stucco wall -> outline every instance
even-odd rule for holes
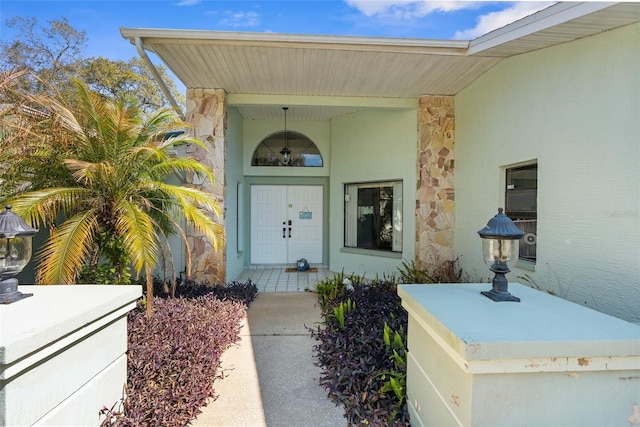
[[[330,270],[348,273],[365,274],[369,277],[397,272],[402,260],[413,260],[415,256],[415,202],[416,180],[415,162],[417,149],[417,100],[416,109],[396,111],[390,110],[368,110],[339,117],[332,120],[331,125],[330,224]],[[398,180],[403,179],[403,249],[402,258],[389,258],[380,252],[370,251],[366,254],[351,253],[343,251],[344,239],[344,184],[371,181]]]
[[[227,109],[226,154],[225,174],[226,196],[225,205],[226,209],[225,216],[226,240],[226,281],[234,280],[242,271],[244,265],[243,252],[244,248],[239,248],[237,228],[242,221],[242,215],[238,216],[238,197],[244,196],[238,193],[238,184],[243,182],[243,172],[242,168],[243,154],[243,119],[236,108],[230,107]],[[246,191],[246,185],[242,185],[242,192]]]
[[[640,153],[640,23],[627,27],[505,60],[456,96],[456,212],[454,252],[461,256],[462,265],[468,273],[488,277],[488,272],[481,260],[481,242],[477,232],[504,202],[505,167],[531,161],[538,162],[538,218],[537,261],[535,272],[518,268],[508,278],[513,281],[526,273],[541,288],[573,301],[630,321],[640,322]]]

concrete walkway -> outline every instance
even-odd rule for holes
[[[219,398],[209,403],[191,425],[203,427],[238,427],[242,426],[253,427],[267,426],[272,427],[338,427],[348,425],[342,407],[338,407],[328,399],[325,390],[317,384],[321,369],[315,366],[312,347],[315,343],[304,326],[313,326],[321,320],[316,294],[308,292],[289,293],[261,293],[251,305],[241,331],[239,343],[228,349],[222,356],[223,379],[215,380],[214,389]]]

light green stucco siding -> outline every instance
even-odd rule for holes
[[[238,204],[238,198],[243,196],[238,191],[238,184],[241,183],[241,191],[244,192],[246,188],[244,181],[242,165],[243,157],[243,133],[242,118],[236,108],[230,107],[227,112],[227,129],[226,134],[227,140],[225,174],[225,213],[226,247],[226,276],[228,281],[235,279],[241,272],[244,267],[243,246],[238,244],[238,237],[242,238],[244,230],[242,225],[244,212],[238,212],[238,206],[242,207],[242,203]]]
[[[630,321],[640,321],[640,199],[640,23],[598,35],[504,60],[456,96],[456,218],[454,250],[468,273],[487,278],[489,273],[481,260],[481,242],[477,232],[504,202],[505,168],[522,163],[538,162],[538,200],[537,261],[534,272],[518,268],[510,274],[510,281],[527,273],[539,287],[581,304]]]
[[[332,157],[330,179],[331,194],[330,203],[330,270],[348,273],[365,274],[369,277],[397,272],[402,260],[413,260],[415,255],[415,198],[417,135],[417,109],[388,111],[376,110],[367,110],[333,119],[331,123],[331,149]],[[371,251],[366,254],[347,252],[343,249],[344,241],[344,183],[403,180],[403,252],[395,257],[388,257],[388,253]]]
[[[326,186],[325,191],[324,263],[333,271],[338,272],[365,274],[370,277],[397,272],[397,268],[403,259],[409,260],[415,257],[415,162],[417,138],[417,109],[392,110],[373,108],[323,121],[287,121],[288,130],[299,132],[309,137],[318,147],[323,157],[324,167],[294,168],[272,167],[251,167],[251,157],[256,147],[267,136],[283,129],[283,121],[273,120],[243,120],[243,168],[247,184],[246,193],[252,184],[309,184]],[[348,253],[343,251],[344,215],[344,183],[396,180],[403,180],[403,252],[389,257],[389,253]],[[245,193],[245,264],[250,264],[248,218],[250,211],[249,200]]]

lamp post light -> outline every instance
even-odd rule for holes
[[[33,295],[34,294],[24,294],[18,291],[18,280],[13,277],[22,271],[32,257],[32,237],[38,231],[25,223],[25,221],[17,215],[11,211],[11,206],[6,206],[5,212],[0,213],[0,304],[8,304]]]
[[[512,220],[505,215],[500,207],[497,215],[490,219],[485,227],[477,232],[483,240],[483,257],[490,270],[495,273],[492,283],[493,287],[490,291],[483,291],[480,293],[497,302],[506,301],[520,302],[520,298],[511,295],[508,290],[508,284],[505,274],[510,272],[519,255],[519,240],[523,237],[525,233],[516,227]]]

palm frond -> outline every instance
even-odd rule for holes
[[[205,150],[207,149],[206,145],[201,141],[193,136],[188,130],[192,129],[192,124],[178,120],[175,112],[171,109],[161,109],[147,117],[147,121],[140,131],[140,139],[153,141],[158,148],[167,148],[179,145],[188,144],[194,144]],[[166,135],[175,135],[169,137]]]
[[[162,140],[162,136],[173,131],[188,125],[178,121],[175,113],[173,110],[165,108],[166,109],[160,109],[152,113],[147,116],[143,126],[140,129],[139,135],[142,140],[149,140],[158,141]]]
[[[203,177],[213,184],[214,180],[214,176],[212,170],[195,159],[191,158],[173,157],[151,167],[151,172],[159,175],[165,177],[177,172],[186,173],[191,172],[201,178]]]
[[[73,135],[77,138],[82,136],[83,129],[77,118],[71,108],[68,107],[60,97],[51,96],[43,94],[26,93],[22,94],[22,98],[29,107],[24,109],[25,113],[34,121],[42,122],[46,120],[50,126],[42,126],[37,132],[43,136],[44,132],[49,132],[53,129],[60,129]],[[38,76],[33,76],[46,85],[49,86],[47,82],[42,81]],[[55,88],[51,88],[55,94]]]
[[[150,189],[161,191],[176,202],[170,207],[175,210],[174,216],[183,214],[188,224],[207,237],[217,251],[224,243],[224,227],[215,221],[212,217],[222,219],[222,212],[219,205],[209,194],[194,188],[177,186],[160,182],[152,182]]]
[[[103,124],[105,121],[109,114],[105,109],[100,97],[97,93],[90,91],[88,87],[78,80],[74,80],[74,83],[79,103],[78,108],[83,114],[85,132],[86,134],[87,127],[90,131],[88,136],[91,137],[91,132],[95,132],[98,136],[104,134]]]
[[[160,164],[166,161],[169,157],[167,150],[157,147],[151,143],[146,145],[133,147],[128,150],[131,155],[131,159],[135,162],[141,164],[146,164],[151,165],[156,164]]]
[[[214,250],[218,251],[225,245],[225,239],[224,226],[214,221],[201,210],[191,205],[183,207],[184,214],[188,224],[194,228],[198,232],[204,235],[213,246]]]
[[[87,210],[70,218],[54,230],[39,255],[40,265],[36,280],[38,284],[50,285],[61,284],[73,284],[77,278],[80,266],[89,255],[98,229],[98,224],[96,212],[92,210]]]
[[[154,183],[154,188],[158,189],[173,198],[183,207],[187,205],[191,205],[196,209],[202,210],[212,214],[219,219],[222,219],[222,211],[219,205],[212,195],[195,188],[178,186],[160,182]]]
[[[16,214],[21,216],[34,227],[41,223],[48,225],[54,224],[59,213],[62,211],[68,216],[78,205],[77,201],[85,199],[93,193],[90,189],[75,187],[67,187],[65,188],[54,188],[30,192],[22,194],[18,197],[7,200],[7,203],[12,205],[12,209]]]
[[[131,258],[134,269],[138,275],[147,266],[152,269],[156,266],[158,257],[158,237],[155,232],[153,219],[147,214],[140,209],[138,205],[128,199],[123,199],[118,202],[114,208],[114,215],[116,219],[115,225],[117,233],[123,238],[123,242]]]
[[[170,138],[164,138],[159,146],[166,148],[173,147],[186,144],[192,144],[197,146],[206,151],[208,150],[207,146],[199,139],[189,134],[186,133]],[[173,128],[168,128],[165,132],[171,132]],[[189,125],[185,124],[179,128],[187,127]]]
[[[96,163],[73,159],[66,159],[62,162],[73,172],[74,179],[80,184],[88,186],[91,186],[97,182],[103,184],[112,183],[116,178],[117,174],[115,169],[109,161],[104,161]]]
[[[15,70],[9,70],[0,72],[0,92],[4,92],[8,90],[14,89],[17,84],[19,79],[23,78],[29,74],[28,69],[19,69]]]

